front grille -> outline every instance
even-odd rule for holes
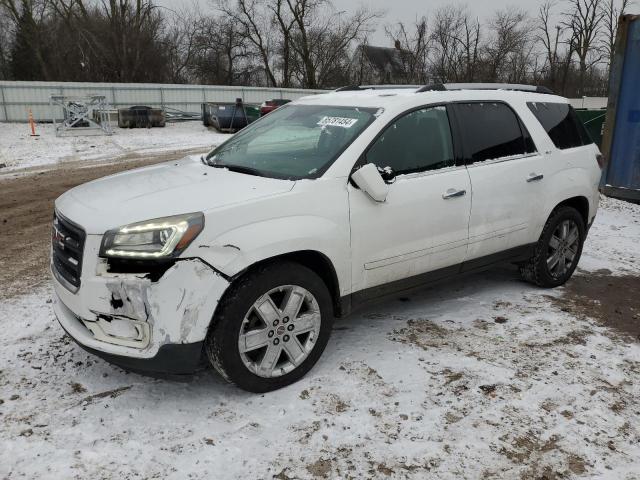
[[[80,286],[81,273],[82,269],[82,260],[86,234],[82,228],[66,219],[55,212],[54,216],[52,232],[52,262],[54,270],[66,287],[73,291],[77,291]]]

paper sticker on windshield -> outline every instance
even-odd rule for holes
[[[338,127],[349,128],[353,126],[358,120],[357,119],[342,117],[325,116],[316,124],[322,126],[333,126]]]

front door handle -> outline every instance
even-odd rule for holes
[[[528,183],[542,180],[544,177],[544,175],[542,174],[531,173],[527,178],[526,180]]]
[[[449,199],[459,197],[466,195],[466,190],[460,190],[452,188],[449,188],[442,196],[443,199]]]

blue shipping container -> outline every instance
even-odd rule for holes
[[[625,15],[620,18],[619,31],[616,44],[616,51],[611,73],[607,118],[613,118],[614,122],[607,122],[603,142],[603,152],[608,159],[608,164],[602,183],[603,192],[612,196],[634,200],[640,200],[640,15]]]

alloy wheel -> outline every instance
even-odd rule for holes
[[[561,278],[572,268],[580,246],[580,234],[579,228],[575,221],[568,219],[559,223],[554,230],[548,244],[547,263],[548,270],[552,277],[556,278]]]
[[[295,369],[308,357],[314,346],[320,332],[321,318],[320,308],[315,297],[307,289],[293,285],[283,285],[269,291],[256,300],[244,317],[238,340],[238,347],[241,358],[247,369],[260,377],[269,378],[281,376]]]

